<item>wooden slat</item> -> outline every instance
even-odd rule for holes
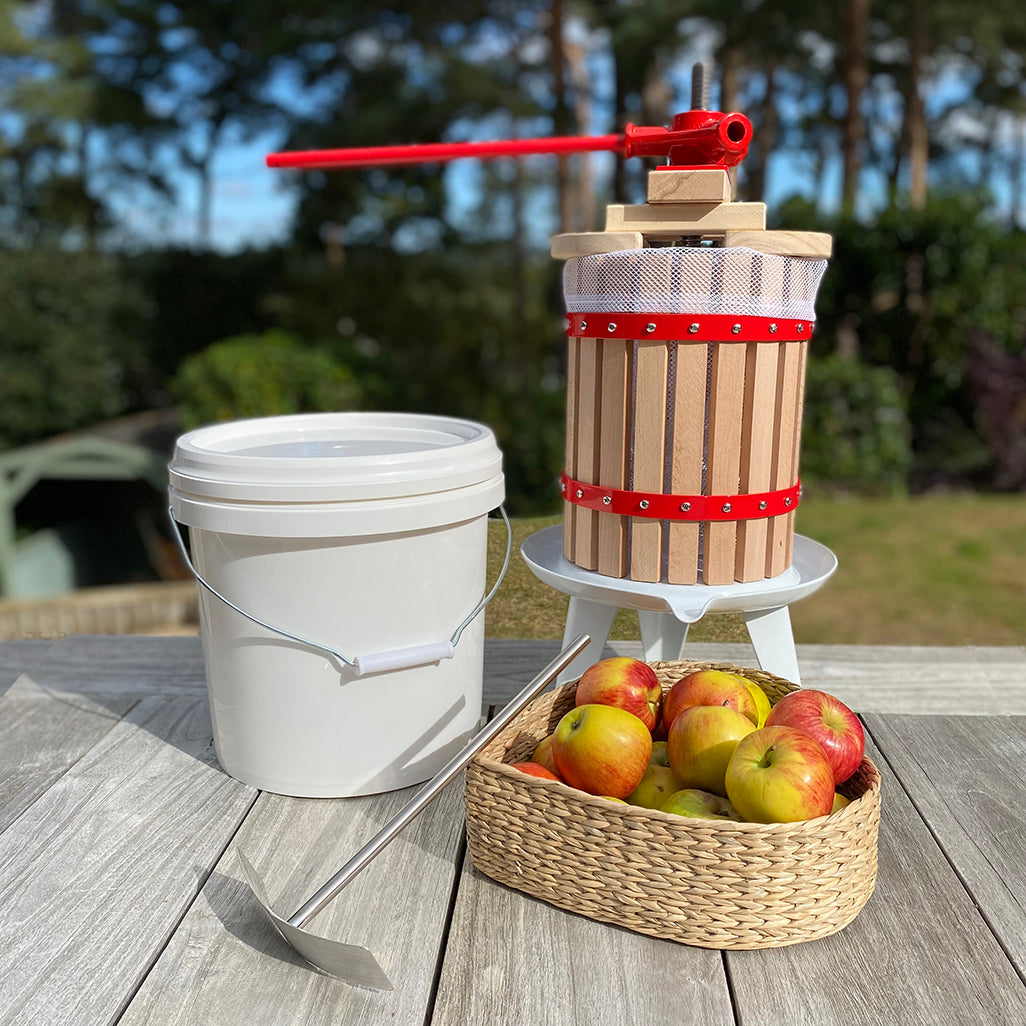
[[[601,351],[601,400],[599,432],[599,467],[598,484],[621,490],[627,486],[629,449],[629,398],[632,387],[631,376],[632,342],[616,339],[604,339],[599,343]],[[628,542],[628,517],[598,512],[598,573],[621,578],[627,573]]]
[[[119,1026],[247,1026],[257,1024],[319,1026],[424,1023],[427,1017],[451,895],[461,856],[462,786],[454,783],[322,911],[307,926],[315,934],[368,947],[392,980],[394,991],[377,991],[352,986],[312,970],[274,931],[243,880],[235,854],[241,848],[261,875],[276,911],[290,915],[420,789],[342,800],[297,800],[263,793],[121,1020]]]
[[[627,1024],[677,1023],[698,1026],[734,1026],[730,998],[719,952],[660,941],[570,914],[500,885],[472,868],[468,858],[461,879],[431,1026],[525,1026],[530,1023],[551,1026],[620,1026]]]
[[[747,247],[764,253],[802,258],[827,259],[832,255],[832,236],[826,233],[778,230],[758,231],[726,231],[724,238],[724,247]]]
[[[2,696],[19,675],[44,656],[54,642],[47,640],[11,639],[0,641],[0,696]]]
[[[215,764],[205,697],[192,696],[145,699],[106,736],[0,835],[0,904],[8,925],[0,955],[0,1022],[73,1024],[113,1022],[137,988],[250,807],[257,792],[225,775]]]
[[[578,400],[576,414],[576,443],[578,479],[588,483],[597,483],[599,476],[599,407],[602,384],[599,342],[595,339],[581,339],[579,353],[579,382],[577,392]],[[598,565],[598,513],[574,505],[573,515],[574,563],[586,569],[595,570]]]
[[[681,342],[676,347],[674,386],[673,449],[670,489],[673,494],[701,495],[702,484],[709,349],[707,345]],[[699,522],[679,522],[669,524],[668,582],[674,584],[693,584],[697,582],[700,526]]]
[[[743,410],[746,346],[734,344],[714,344],[710,389],[710,402],[707,463],[707,494],[737,494],[739,481],[741,433]],[[734,582],[735,566],[736,521],[705,522],[704,528],[703,581],[707,584],[729,584]]]
[[[809,342],[805,340],[797,344],[799,349],[798,362],[798,386],[795,407],[795,418],[796,430],[794,436],[794,448],[792,454],[790,479],[792,483],[799,477],[801,437],[801,430],[803,414],[805,381]],[[787,548],[785,566],[791,566],[793,558],[795,513],[790,513],[787,517],[786,540]]]
[[[795,343],[780,343],[776,385],[776,418],[773,431],[774,445],[772,456],[771,487],[776,490],[793,485],[793,461],[796,444],[795,434],[799,427],[795,419],[797,412],[797,392],[801,384],[799,377],[800,347]],[[787,567],[788,529],[793,523],[793,514],[784,514],[768,520],[767,545],[767,574],[772,577],[783,573]]]
[[[937,839],[1020,975],[1026,976],[1026,782],[1021,769],[1026,762],[1026,717],[962,716],[891,716],[874,714],[867,717],[867,725],[878,744],[886,751],[889,763]],[[969,708],[973,699],[966,694],[964,704]]]
[[[706,169],[681,170],[657,169],[649,172],[647,179],[647,200],[648,204],[661,203],[722,203],[731,201],[731,185],[726,169],[710,168]]]
[[[883,1023],[893,1026],[959,1026],[966,1023],[1019,1026],[1026,1020],[1026,989],[918,813],[888,766],[890,752],[883,738],[885,758],[870,744],[868,750],[883,774],[882,819],[879,836],[879,875],[875,894],[853,922],[838,934],[810,943],[763,951],[729,952],[726,956],[739,1022],[773,1023],[777,1026],[842,1026]],[[972,759],[982,792],[989,787],[987,763]],[[940,753],[937,772],[950,773],[951,753]]]
[[[606,231],[634,231],[642,233],[646,238],[671,238],[686,235],[720,235],[729,230],[760,230],[766,227],[766,204],[759,202],[729,202],[725,203],[672,203],[626,205],[612,204],[606,207]]]
[[[570,478],[578,479],[577,448],[578,450],[577,429],[579,395],[580,351],[581,344],[579,339],[570,337],[568,341],[567,366],[565,447],[565,472]],[[575,505],[564,499],[563,508],[563,552],[566,559],[573,562],[575,550]]]
[[[550,247],[550,255],[555,259],[568,259],[585,256],[643,248],[644,243],[643,236],[638,232],[631,231],[617,232],[598,232],[568,233],[553,236]]]
[[[778,343],[749,343],[746,348],[745,393],[741,443],[740,493],[764,492],[770,489],[773,452],[778,347]],[[760,580],[767,576],[766,553],[768,522],[764,518],[738,522],[735,580],[746,582]]]
[[[663,493],[666,461],[666,438],[668,371],[669,354],[667,342],[636,341],[636,377],[634,382],[632,484],[632,490]],[[635,517],[631,527],[630,578],[637,581],[657,582],[661,579],[662,559],[663,522]]]

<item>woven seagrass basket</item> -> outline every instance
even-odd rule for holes
[[[764,824],[699,820],[621,804],[515,770],[510,764],[530,758],[535,746],[574,704],[575,682],[536,698],[467,768],[465,803],[469,849],[475,868],[502,883],[576,913],[653,936],[705,948],[750,949],[782,946],[827,936],[845,927],[869,900],[875,886],[880,805],[880,773],[868,758],[840,790],[852,803],[832,815],[798,823]],[[691,670],[709,668],[741,673],[761,686],[773,703],[798,685],[762,671],[720,663],[678,661],[652,664],[665,690]]]

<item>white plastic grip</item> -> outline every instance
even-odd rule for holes
[[[443,643],[415,646],[354,657],[353,664],[358,677],[370,674],[402,669],[439,662],[439,660],[453,658],[456,646],[450,640]]]

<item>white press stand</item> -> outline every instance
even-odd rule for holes
[[[680,659],[689,626],[710,612],[742,611],[760,668],[799,684],[799,672],[788,608],[790,603],[814,593],[835,571],[838,562],[832,550],[806,537],[795,534],[792,566],[779,576],[754,582],[718,586],[647,583],[605,576],[576,566],[563,556],[562,527],[557,525],[529,536],[522,545],[521,554],[534,575],[554,589],[570,596],[564,641],[583,632],[591,636],[591,643],[558,678],[560,683],[576,678],[600,657],[618,608],[637,610],[645,659],[651,661]]]

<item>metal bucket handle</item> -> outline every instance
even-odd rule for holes
[[[356,677],[436,663],[443,659],[452,658],[462,633],[483,610],[495,595],[508,569],[512,547],[512,528],[503,506],[497,507],[507,529],[507,544],[503,564],[495,584],[474,609],[459,625],[447,641],[380,652],[349,658],[335,648],[295,634],[270,624],[248,613],[219,592],[197,571],[189,555],[178,523],[169,504],[168,514],[177,546],[188,568],[201,586],[223,603],[250,621],[271,632],[306,646],[329,654],[354,671]]]

